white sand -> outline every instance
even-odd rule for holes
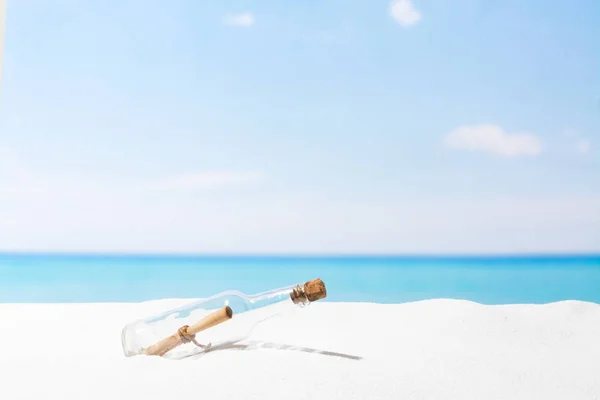
[[[152,357],[125,358],[121,353],[120,334],[123,325],[139,316],[161,310],[160,303],[47,305],[0,304],[0,400],[37,399],[83,400],[155,399],[303,399],[478,399],[558,399],[563,400],[600,399],[600,305],[580,302],[564,302],[545,305],[485,306],[463,301],[437,300],[397,305],[318,303],[289,316],[270,320],[259,326],[246,344],[205,354],[200,358],[175,361]]]

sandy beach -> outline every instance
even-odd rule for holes
[[[121,351],[120,332],[123,325],[139,317],[163,310],[174,302],[161,301],[133,304],[0,304],[0,340],[4,345],[0,366],[0,398],[8,400],[33,399],[145,399],[152,400],[178,398],[231,399],[554,399],[600,399],[600,304],[570,301],[539,305],[489,306],[458,300],[432,300],[397,305],[358,303],[321,303],[259,324],[248,340],[192,358],[177,361],[145,356],[126,358]]]

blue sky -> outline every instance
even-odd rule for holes
[[[8,0],[0,109],[0,250],[349,253],[600,252],[600,3],[593,0],[571,2],[467,0],[441,2],[430,0],[294,2],[274,1],[142,1]]]

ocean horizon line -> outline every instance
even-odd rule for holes
[[[146,251],[96,251],[88,250],[84,251],[60,250],[53,251],[45,250],[0,250],[0,256],[68,257],[96,258],[100,257],[113,258],[180,258],[203,259],[293,259],[319,260],[330,259],[450,259],[521,259],[600,258],[600,252],[516,252],[446,253],[416,253],[396,253],[358,252],[354,253],[346,252],[302,252],[298,253],[288,252],[239,252],[198,252],[160,251],[156,252]]]

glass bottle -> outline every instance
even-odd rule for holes
[[[326,287],[321,279],[315,279],[304,283],[292,285],[253,295],[249,295],[236,291],[227,291],[168,310],[160,314],[141,319],[128,324],[122,330],[121,338],[124,355],[128,357],[139,355],[158,356],[171,359],[181,359],[235,343],[248,337],[256,325],[273,316],[297,307],[303,307],[315,301],[326,297]]]

